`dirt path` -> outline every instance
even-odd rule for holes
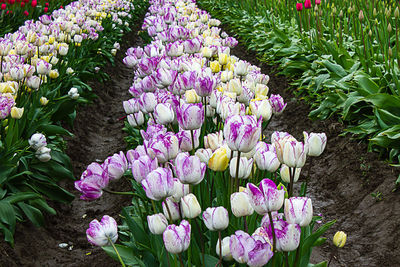
[[[310,175],[310,182],[308,194],[313,199],[314,214],[322,213],[326,222],[335,219],[339,220],[325,236],[331,238],[336,231],[340,230],[345,231],[348,235],[346,246],[340,251],[338,260],[334,259],[329,266],[400,266],[400,254],[398,250],[400,246],[400,232],[398,228],[400,224],[400,192],[392,192],[394,182],[399,174],[399,169],[394,168],[379,159],[376,153],[367,153],[367,147],[365,143],[351,139],[350,136],[341,137],[344,126],[333,119],[312,122],[308,117],[311,108],[305,103],[295,98],[288,85],[288,81],[285,77],[273,75],[275,69],[258,61],[255,53],[247,51],[243,45],[239,44],[231,53],[262,68],[262,72],[270,75],[269,88],[273,94],[280,94],[288,104],[286,109],[280,117],[274,118],[269,127],[269,134],[276,130],[289,132],[299,140],[303,139],[302,131],[315,132],[325,132],[328,138],[328,142],[324,153],[319,157],[313,159]],[[314,264],[323,260],[328,260],[334,247],[329,239],[326,244],[321,248],[314,249],[312,258]],[[300,181],[304,181],[308,168],[308,163],[303,169]],[[383,199],[379,200],[370,195],[381,192]]]
[[[65,187],[76,195],[76,199],[69,205],[53,204],[58,214],[54,216],[47,216],[46,227],[42,228],[37,228],[30,224],[18,224],[15,236],[15,246],[14,250],[1,240],[0,247],[0,266],[107,266],[118,266],[117,262],[108,257],[101,248],[92,247],[87,241],[85,232],[90,221],[96,218],[99,219],[106,214],[117,218],[122,207],[130,204],[130,196],[116,196],[105,193],[100,199],[90,202],[80,200],[78,192],[74,188],[72,182],[68,181]],[[123,126],[123,120],[117,120],[125,115],[122,105],[123,100],[129,99],[128,89],[133,81],[133,70],[126,68],[122,61],[128,47],[141,45],[141,39],[136,35],[140,29],[143,18],[138,18],[132,31],[124,36],[121,48],[115,59],[116,66],[108,65],[105,70],[112,79],[104,84],[97,82],[90,83],[98,97],[93,104],[80,108],[72,130],[75,136],[68,141],[67,153],[71,157],[74,170],[75,177],[79,178],[81,174],[89,163],[97,160],[102,162],[109,155],[125,149]],[[131,187],[127,181],[120,180],[111,185],[111,190],[126,190]],[[67,248],[60,248],[59,243],[68,243]]]

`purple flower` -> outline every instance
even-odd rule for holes
[[[242,263],[246,263],[250,266],[264,266],[272,258],[273,254],[270,244],[263,239],[257,236],[253,237],[240,230],[235,232],[235,234],[231,236],[230,241],[230,249],[233,257],[237,262]]]
[[[107,158],[104,162],[102,166],[104,170],[106,170],[109,176],[110,180],[118,179],[122,177],[125,172],[128,168],[128,163],[126,158],[123,152],[122,151],[118,153],[120,154],[114,154],[114,155]]]
[[[53,66],[44,60],[40,59],[39,59],[36,65],[36,69],[38,74],[42,75],[46,75],[49,74],[52,67]]]
[[[260,170],[266,170],[272,173],[276,172],[280,165],[280,162],[277,157],[274,146],[272,150],[264,150],[256,151],[254,158],[256,162],[257,166]],[[273,147],[270,145],[269,145],[269,146]]]
[[[0,94],[0,119],[4,119],[8,117],[11,111],[11,108],[15,105],[15,101],[11,94]]]
[[[139,106],[138,99],[134,98],[132,98],[127,101],[123,101],[123,107],[126,114],[131,114],[139,112]]]
[[[214,89],[215,89],[217,85],[217,81],[215,77],[198,77],[194,88],[197,94],[201,97],[209,96]]]
[[[308,151],[308,145],[298,141],[293,137],[289,135],[282,138],[280,138],[273,143],[276,149],[278,159],[281,163],[285,164],[289,167],[301,168],[305,165],[306,158]]]
[[[173,196],[169,197],[167,197],[162,203],[163,212],[165,216],[169,221],[170,219],[169,212],[171,213],[171,220],[174,221],[181,220],[182,218],[181,214],[180,213],[180,206],[179,202],[175,202],[173,198]],[[168,204],[168,208],[167,210],[167,206]]]
[[[190,156],[185,153],[179,153],[175,159],[175,172],[178,179],[184,184],[195,184],[195,185],[199,183],[203,180],[207,165],[201,162],[197,156]]]
[[[276,251],[292,251],[296,250],[300,243],[301,227],[297,224],[290,224],[282,219],[278,214],[273,216],[273,220],[276,240]],[[262,226],[266,229],[269,239],[271,240],[273,239],[272,230],[269,219],[267,220],[263,220]]]
[[[152,76],[147,76],[143,78],[140,82],[141,86],[141,89],[145,92],[153,92],[155,91],[157,87],[156,88],[156,83],[153,76],[151,75]]]
[[[75,182],[75,188],[83,194],[80,198],[84,200],[91,200],[99,198],[103,193],[102,189],[108,185],[109,179],[107,172],[103,169],[101,165],[97,163],[91,163],[83,173],[80,180]]]
[[[158,163],[157,158],[151,159],[149,156],[145,155],[144,156],[140,156],[138,159],[131,162],[132,173],[135,180],[139,183],[141,183],[147,176],[147,175],[158,167]]]
[[[146,131],[141,130],[141,135],[144,140],[147,141],[158,138],[158,136],[163,135],[167,132],[167,128],[165,126],[158,124],[151,124],[150,126],[149,124],[146,130]]]
[[[179,147],[181,151],[186,152],[192,151],[193,147],[191,136],[191,131],[187,131],[183,130],[181,131],[179,131],[176,135],[178,139],[179,143]],[[194,130],[193,132],[194,142],[194,146],[195,150],[198,146],[199,148],[199,142],[200,130]]]
[[[182,45],[178,42],[173,42],[175,43],[170,43],[166,44],[165,48],[166,52],[167,55],[171,57],[175,57],[180,56],[183,54],[183,45]]]
[[[270,105],[271,103],[272,110],[274,114],[280,114],[283,112],[287,105],[288,104],[284,102],[284,100],[279,94],[277,95],[272,94],[269,99]]]
[[[313,216],[313,212],[312,201],[310,198],[304,197],[292,197],[289,199],[285,199],[285,206],[284,211],[285,217],[288,222],[292,224],[299,224],[301,227],[309,225],[311,221]]]
[[[138,62],[138,60],[136,56],[132,55],[128,56],[126,56],[123,60],[123,62],[127,67],[132,68],[136,66]]]
[[[260,183],[259,187],[258,187],[251,183],[247,183],[247,191],[249,195],[250,202],[254,209],[257,213],[263,215],[269,212],[278,210],[282,207],[284,199],[285,191],[283,190],[278,190],[277,187],[273,181],[269,179],[263,179]]]
[[[195,39],[187,40],[183,43],[184,45],[184,49],[185,53],[192,54],[199,52],[201,48],[202,44],[199,38],[193,38]]]
[[[160,69],[157,69],[154,75],[154,78],[156,82],[156,86],[159,88],[164,88],[170,86],[175,80],[177,75],[177,71],[167,69],[163,68],[158,68]]]
[[[228,226],[229,224],[229,216],[228,212],[224,207],[220,206],[220,207],[207,208],[203,213],[202,217],[205,224],[208,229],[212,231],[221,231],[225,230]]]
[[[177,108],[177,119],[181,127],[185,130],[195,130],[201,128],[202,125],[204,121],[204,109],[202,104],[200,103],[192,104],[188,104],[186,103],[181,105],[181,107]]]
[[[238,41],[233,37],[228,37],[224,39],[222,43],[222,45],[232,48],[234,48],[238,43]]]
[[[155,107],[157,104],[156,95],[150,92],[148,93],[143,93],[140,97],[139,103],[141,111],[146,114],[149,113],[153,112]]]
[[[178,254],[188,249],[190,242],[191,231],[191,227],[187,220],[182,220],[179,226],[173,225],[169,225],[166,229],[163,234],[163,239],[166,250],[170,253],[174,254]]]
[[[142,185],[145,191],[147,197],[153,200],[161,200],[167,197],[172,195],[174,192],[174,184],[172,172],[169,168],[163,168],[159,167],[148,174],[146,178],[142,181]]]
[[[89,227],[86,231],[87,238],[90,243],[96,246],[102,246],[111,245],[110,242],[115,243],[118,238],[118,230],[116,220],[111,217],[107,215],[104,215],[100,222],[96,219],[91,221]]]
[[[151,139],[148,144],[148,150],[149,156],[154,157],[152,158],[157,157],[159,163],[163,164],[164,163],[170,160],[175,158],[177,156],[179,149],[179,145],[178,138],[173,134],[169,132],[168,133],[160,135],[156,138]]]
[[[246,153],[251,151],[255,146],[260,137],[261,133],[261,125],[262,119],[257,121],[256,117],[248,115],[243,116],[237,115],[233,115],[235,116],[228,117],[225,122],[224,132],[224,136],[228,146],[231,150],[236,151],[240,151]]]

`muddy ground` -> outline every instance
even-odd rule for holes
[[[392,192],[399,170],[388,166],[373,153],[367,153],[367,147],[365,143],[353,140],[349,136],[341,137],[344,126],[333,119],[312,122],[307,116],[310,110],[307,104],[295,98],[289,88],[287,79],[273,74],[276,69],[259,62],[254,53],[246,51],[242,44],[231,52],[237,56],[261,67],[263,72],[271,76],[269,87],[273,94],[281,94],[289,104],[281,117],[274,118],[269,127],[269,135],[273,130],[286,131],[301,140],[303,131],[314,132],[325,132],[328,137],[327,148],[323,155],[314,159],[310,172],[309,196],[313,198],[314,214],[323,213],[324,222],[334,219],[339,220],[327,233],[328,240],[325,245],[314,250],[312,258],[314,263],[329,258],[334,248],[331,241],[333,234],[338,230],[345,231],[348,235],[346,246],[339,251],[339,257],[333,259],[330,266],[400,266],[399,246],[400,234],[400,192]],[[106,213],[117,218],[122,207],[129,204],[129,197],[106,195],[92,203],[79,200],[79,195],[73,188],[73,183],[69,182],[66,187],[78,197],[69,205],[54,204],[59,215],[47,217],[46,228],[37,228],[27,223],[18,225],[15,237],[16,244],[14,250],[1,240],[0,247],[0,266],[119,266],[99,248],[92,247],[86,240],[85,231],[90,221],[94,218],[100,219]],[[91,105],[80,109],[73,130],[75,137],[68,141],[68,152],[73,162],[75,176],[78,177],[89,163],[96,160],[102,161],[111,154],[124,149],[122,122],[118,119],[124,116],[121,102],[129,98],[128,89],[133,78],[132,72],[122,64],[123,55],[128,47],[140,45],[141,41],[136,34],[141,23],[137,23],[137,27],[130,33],[126,35],[116,59],[116,67],[109,66],[104,70],[111,76],[112,80],[104,84],[96,83],[91,84],[99,98]],[[118,182],[110,188],[123,191],[129,189],[129,183]],[[309,168],[307,164],[303,169],[303,180]],[[69,244],[67,248],[59,248],[60,242]],[[381,193],[381,198],[373,197],[373,193]]]

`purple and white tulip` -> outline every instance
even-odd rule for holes
[[[182,106],[177,108],[177,119],[178,121],[180,126],[185,130],[195,130],[201,128],[202,125],[204,121],[204,109],[202,104],[201,103],[195,104],[185,104],[187,103],[180,105]]]
[[[204,176],[207,166],[205,163],[201,162],[197,156],[190,156],[185,153],[179,153],[175,159],[175,172],[178,179],[184,184],[193,184],[195,185],[200,183],[204,178]]]
[[[148,198],[159,201],[169,196],[173,195],[174,191],[174,182],[172,173],[169,168],[163,168],[159,167],[148,174],[146,178],[142,181],[142,185]]]
[[[255,116],[251,116],[247,115],[245,116],[235,115],[226,119],[225,123],[224,132],[224,136],[228,146],[231,150],[238,151],[246,153],[251,151],[255,146],[260,138],[261,130],[261,124],[262,120],[257,120]]]
[[[158,167],[158,163],[157,158],[152,159],[148,156],[147,155],[143,155],[138,158],[138,159],[131,162],[131,166],[132,174],[135,180],[139,183],[141,183],[147,176],[147,175]]]
[[[292,224],[299,224],[301,227],[309,225],[311,221],[313,216],[313,212],[312,201],[310,198],[304,197],[292,197],[290,198],[285,200],[285,207],[284,211],[285,217],[288,222]]]
[[[206,209],[203,213],[202,217],[205,224],[208,229],[212,231],[222,231],[226,229],[228,227],[229,223],[229,216],[228,212],[224,207],[220,206],[220,207],[211,207]]]
[[[163,213],[160,213],[156,214],[147,216],[147,220],[149,229],[151,233],[157,235],[161,235],[167,227],[168,226],[168,222],[166,218]]]
[[[308,156],[316,157],[321,155],[325,149],[327,141],[327,138],[325,133],[312,133],[308,134],[307,132],[303,132],[304,136],[304,143],[309,146],[308,147]]]
[[[263,179],[260,183],[259,187],[258,187],[251,183],[247,183],[247,191],[249,195],[251,205],[258,214],[263,215],[269,212],[278,210],[282,207],[285,195],[284,189],[278,190],[276,184],[272,180],[268,179]]]
[[[89,227],[86,231],[87,238],[90,243],[96,246],[102,246],[111,245],[110,242],[115,243],[118,238],[118,227],[115,219],[107,215],[104,215],[100,222],[96,219],[90,222]]]
[[[179,226],[173,225],[168,225],[163,234],[163,239],[166,250],[170,253],[175,254],[179,254],[188,249],[190,243],[191,231],[191,227],[188,221],[185,220],[181,221],[181,222]]]

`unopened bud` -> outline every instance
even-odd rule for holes
[[[333,238],[333,241],[334,245],[340,248],[341,248],[345,245],[347,237],[346,233],[343,232],[343,231],[340,231],[336,232]]]
[[[394,14],[395,18],[399,18],[400,12],[399,13],[399,9],[397,6],[394,12]]]
[[[343,11],[341,10],[339,14],[339,17],[342,18],[343,16]]]
[[[372,30],[369,30],[368,36],[369,35],[371,38],[372,36]]]
[[[377,11],[375,7],[373,11],[373,16],[376,17],[377,15]]]
[[[362,21],[364,20],[364,17],[363,12],[364,11],[360,10],[359,15],[359,20]]]
[[[387,29],[389,34],[390,32],[391,34],[392,28],[392,27],[390,23],[389,22]]]
[[[388,53],[390,58],[393,56],[393,52],[391,47],[389,47]]]

